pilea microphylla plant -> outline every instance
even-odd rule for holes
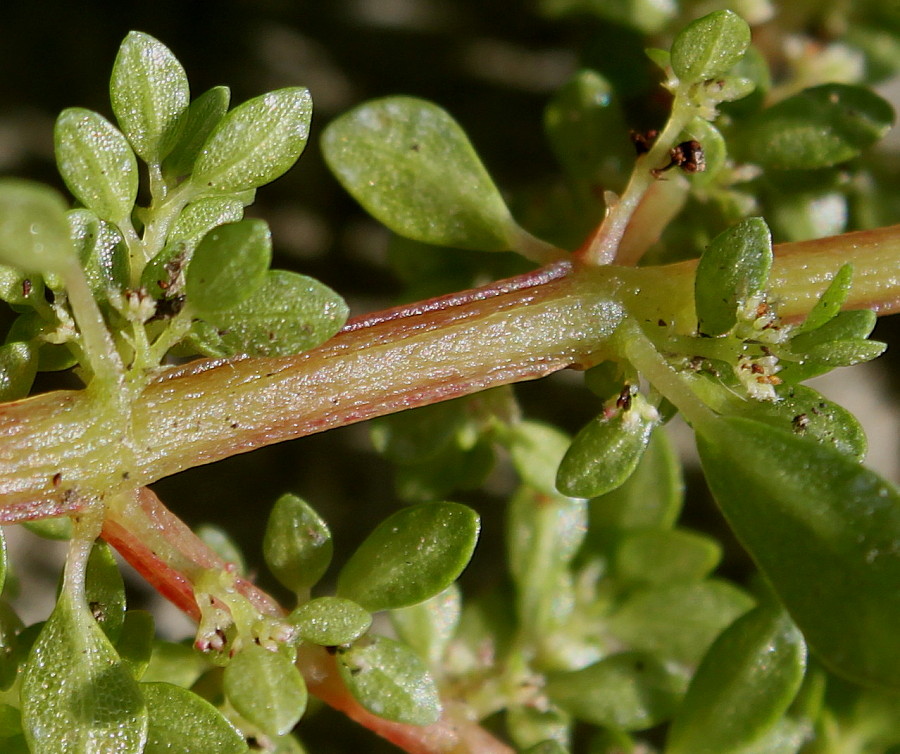
[[[722,10],[698,18],[648,54],[659,69],[672,106],[664,128],[629,138],[615,93],[599,73],[582,70],[547,104],[545,130],[567,178],[565,208],[549,243],[519,226],[459,125],[440,107],[408,96],[362,104],[329,124],[321,140],[326,162],[349,193],[397,236],[397,255],[428,254],[427,244],[467,251],[518,252],[532,269],[498,282],[347,321],[347,305],[327,286],[294,272],[270,269],[273,242],[265,220],[243,217],[256,189],[284,174],[304,151],[313,104],[306,88],[277,89],[231,108],[225,86],[191,97],[184,69],[164,44],[141,32],[128,34],[114,62],[110,90],[115,123],[89,109],[65,109],[54,127],[57,164],[76,207],[45,186],[10,178],[0,181],[0,295],[17,314],[0,354],[0,520],[70,541],[58,601],[45,623],[25,627],[7,601],[0,604],[0,748],[4,752],[301,752],[308,693],[409,752],[662,752],[666,754],[894,751],[900,744],[900,498],[896,488],[862,465],[866,440],[854,416],[801,383],[812,376],[878,357],[885,347],[868,339],[877,315],[900,309],[900,230],[896,226],[829,237],[808,200],[817,181],[837,197],[848,184],[876,193],[879,176],[864,154],[893,124],[891,106],[862,85],[823,82],[772,89],[767,64],[742,17]],[[397,464],[397,495],[408,503],[375,528],[339,570],[331,595],[314,591],[333,559],[330,529],[308,501],[286,493],[273,506],[263,546],[267,566],[296,599],[283,606],[250,582],[228,541],[198,538],[145,485],[193,466],[366,418],[377,450]],[[723,551],[716,539],[676,525],[682,504],[680,473],[663,425],[678,413],[693,428],[705,477],[726,521],[759,570],[747,587],[714,575]],[[500,451],[520,480],[505,513],[508,588],[464,597],[456,582],[474,552],[481,522],[473,508],[444,499],[482,483]],[[509,384],[573,367],[583,371],[597,414],[574,436],[521,416]],[[151,614],[127,607],[112,548],[198,624],[193,646],[156,640]],[[28,396],[37,372],[73,369],[85,388]],[[703,252],[698,259],[650,264],[660,237]],[[793,241],[775,247],[762,211],[775,195],[774,228]]]

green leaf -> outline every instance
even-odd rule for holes
[[[135,152],[148,164],[159,164],[172,149],[178,139],[190,98],[188,81],[184,69],[169,49],[152,36],[131,30],[121,45],[113,66],[110,87],[110,96],[113,111],[119,124]]]
[[[244,205],[241,200],[230,196],[218,196],[216,197],[204,197],[188,204],[173,224],[168,237],[169,243],[176,241],[182,242],[189,255],[206,234],[218,226],[230,223],[236,223],[243,219]]]
[[[727,149],[724,138],[719,130],[708,121],[702,118],[696,117],[688,125],[685,129],[680,140],[693,139],[701,145],[704,157],[705,169],[690,176],[691,183],[697,186],[706,186],[712,184],[727,162]]]
[[[675,710],[684,687],[683,677],[674,673],[652,655],[636,652],[623,652],[606,658],[581,670],[550,675],[544,689],[550,700],[577,719],[596,725],[628,731],[647,729],[667,720]]]
[[[750,27],[739,15],[727,9],[713,12],[694,21],[677,34],[671,48],[671,65],[678,78],[685,83],[704,81],[724,74],[742,58],[751,41]]]
[[[301,718],[305,710],[307,701],[307,690],[302,676],[290,659],[280,652],[267,650],[255,644],[250,644],[239,652],[226,667],[224,673],[224,690],[229,702],[239,714],[268,735],[273,737],[287,734]]]
[[[332,121],[323,133],[322,146],[326,162],[347,191],[374,217],[399,235],[435,245],[490,251],[511,249],[516,227],[503,200],[462,129],[444,110],[429,102],[408,97],[390,97],[366,103]]]
[[[297,496],[285,494],[277,500],[269,517],[263,543],[263,554],[268,567],[283,586],[298,593],[305,593],[322,578],[330,563],[333,551],[333,544],[330,532],[326,524],[310,505]]]
[[[130,285],[130,267],[128,251],[118,230],[88,209],[76,209],[67,213],[72,240],[77,251],[88,284],[97,299],[105,300],[110,289],[121,291]]]
[[[169,683],[160,682],[139,684],[149,709],[149,723],[144,754],[242,754],[249,751],[243,736],[216,708],[195,693]]]
[[[806,649],[802,635],[784,611],[767,605],[756,608],[740,618],[721,634],[705,656],[693,678],[669,733],[666,754],[727,754],[744,751],[744,747],[767,735],[787,710],[801,685],[805,669]]]
[[[230,89],[224,86],[217,86],[205,92],[190,103],[185,116],[179,140],[161,166],[164,174],[172,183],[190,173],[199,154],[214,128],[219,124],[227,111],[230,101]]]
[[[505,711],[505,729],[517,749],[534,754],[567,754],[562,742],[568,743],[571,738],[572,721],[570,716],[556,706],[552,706],[548,709],[540,709],[528,704],[511,704]]]
[[[706,335],[719,335],[728,331],[736,324],[738,311],[748,300],[764,291],[772,264],[772,242],[769,230],[763,218],[748,218],[731,227],[714,238],[702,255],[698,264],[695,279],[695,301],[699,331]]]
[[[408,607],[392,610],[390,614],[391,621],[399,639],[412,648],[429,667],[439,667],[445,651],[457,627],[461,614],[461,600],[460,591],[456,584],[451,584],[447,589],[423,602]]]
[[[198,245],[185,272],[187,301],[193,311],[206,318],[215,319],[216,315],[247,299],[264,283],[271,259],[271,234],[265,221],[258,219],[247,219],[239,222],[226,224],[211,230]]]
[[[0,592],[1,594],[6,584],[6,580],[8,567],[8,557],[6,539],[3,533],[2,529],[0,529]]]
[[[375,449],[395,464],[417,464],[435,457],[470,427],[471,419],[467,409],[469,402],[465,399],[457,399],[433,404],[374,419],[370,424],[370,438]]]
[[[609,625],[611,633],[633,649],[649,652],[661,659],[674,661],[689,666],[697,663],[721,631],[740,615],[753,607],[753,600],[743,592],[728,582],[710,579],[705,581],[649,587],[633,591],[611,617]]]
[[[830,448],[748,419],[727,416],[699,429],[698,444],[704,471],[713,493],[733,530],[771,583],[809,643],[832,670],[858,682],[898,688],[900,665],[896,628],[900,619],[900,592],[893,587],[900,582],[900,555],[895,544],[900,540],[900,496],[897,489],[850,458]]]
[[[799,436],[813,439],[842,453],[856,457],[860,461],[864,458],[867,448],[867,442],[863,428],[851,413],[837,404],[830,401],[816,391],[804,385],[782,385],[776,389],[778,401],[740,401],[740,409],[733,413],[793,432]]]
[[[4,703],[0,705],[0,739],[7,739],[18,736],[22,733],[21,718],[20,710],[8,704]],[[9,741],[4,741],[5,745]]]
[[[416,725],[427,725],[437,721],[441,713],[441,705],[437,689],[422,662],[413,651],[401,643],[379,636],[374,636],[345,650],[338,650],[337,657],[338,670],[346,686],[361,705],[374,714],[389,720]]]
[[[137,196],[139,176],[135,155],[125,137],[108,121],[97,113],[80,108],[70,108],[63,111],[57,119],[54,131],[56,160],[59,171],[71,193],[84,205],[102,219],[120,226],[130,222],[130,216]]]
[[[282,270],[269,270],[259,287],[248,297],[226,310],[204,316],[217,325],[221,348],[230,354],[244,353],[256,356],[279,356],[300,353],[319,345],[338,332],[346,321],[349,311],[345,302],[336,292],[314,279],[294,272]]]
[[[623,485],[615,490],[590,502],[587,547],[592,552],[608,552],[609,545],[619,532],[645,528],[670,528],[676,520],[680,511],[683,497],[683,480],[681,474],[681,466],[671,441],[664,429],[657,429],[652,433],[648,446],[635,471]]]
[[[671,530],[651,529],[629,533],[620,543],[615,554],[613,567],[616,577],[631,583],[660,584],[703,580],[721,561],[721,546],[714,539],[684,530]]]
[[[111,642],[115,643],[122,631],[126,602],[124,583],[111,549],[105,542],[97,541],[94,546],[88,559],[85,581],[85,588],[88,605],[94,618]]]
[[[11,325],[6,337],[8,342],[25,342],[37,349],[38,360],[37,365],[38,371],[57,371],[67,369],[74,365],[77,361],[71,349],[65,344],[48,343],[44,337],[56,331],[58,322],[44,320],[40,315],[33,311],[28,311],[18,316]]]
[[[307,141],[312,110],[312,101],[307,88],[291,87],[270,92],[247,101],[226,114],[209,136],[196,160],[191,178],[192,183],[198,190],[231,193],[255,188],[273,181],[292,167],[303,151]]]
[[[778,376],[786,383],[795,383],[826,372],[835,367],[851,365],[871,360],[881,355],[887,347],[884,343],[866,340],[877,322],[877,315],[871,310],[851,310],[841,312],[817,329],[801,333],[791,340],[790,348],[799,361],[787,364]]]
[[[876,312],[866,309],[860,309],[840,312],[818,327],[799,333],[791,339],[791,349],[799,353],[803,353],[819,346],[830,345],[837,341],[857,340],[867,338],[873,330],[877,320]]]
[[[470,560],[476,543],[480,527],[478,515],[468,507],[456,503],[440,502],[413,506],[400,510],[381,523],[364,541],[342,569],[338,578],[337,591],[339,596],[355,601],[371,612],[409,606],[423,601],[442,591],[455,581]]]
[[[120,657],[128,666],[135,679],[141,679],[145,672],[151,659],[155,632],[155,626],[152,614],[143,610],[130,610],[125,612],[120,633],[116,645],[116,649]]]
[[[56,192],[42,185],[17,179],[0,179],[0,261],[24,272],[52,272],[57,274],[66,270],[75,256],[65,212],[66,206],[61,196]]]
[[[24,528],[36,535],[46,539],[64,541],[70,539],[72,535],[72,520],[67,516],[62,517],[43,519],[23,523]]]
[[[23,650],[18,639],[18,635],[24,628],[22,621],[6,600],[0,600],[0,691],[7,691],[17,679],[20,663],[25,659]]]
[[[569,754],[569,749],[568,749],[556,740],[546,740],[524,750],[523,754]]]
[[[139,689],[125,663],[121,660],[85,605],[75,604],[64,591],[31,650],[23,676],[21,693],[23,720],[26,736],[34,754],[58,754],[106,751],[118,754],[139,754],[143,751],[147,729],[147,710]]]
[[[355,602],[338,597],[324,596],[309,601],[296,608],[290,616],[290,620],[296,627],[302,639],[321,646],[336,646],[350,644],[368,631],[372,622],[372,615]]]
[[[851,159],[883,137],[894,122],[894,111],[887,102],[869,89],[863,87],[832,83],[809,88],[770,107],[745,123],[736,139],[740,158],[769,168],[782,170],[795,169],[808,170],[833,166]]]
[[[621,179],[634,159],[634,149],[630,142],[621,107],[611,84],[596,71],[584,70],[578,72],[554,96],[544,111],[544,128],[557,159],[568,174],[577,180],[592,184],[608,186],[612,177]]]
[[[631,407],[620,411],[608,418],[601,414],[577,434],[559,466],[556,483],[558,488],[563,494],[573,497],[593,498],[605,494],[622,485],[635,470],[649,441],[650,434],[659,421],[658,416],[639,393],[631,398]]]
[[[6,343],[0,347],[0,403],[19,399],[28,395],[35,378],[38,366],[38,350],[32,342],[19,342]]]
[[[842,266],[834,276],[802,324],[794,331],[796,335],[816,330],[832,320],[838,315],[843,304],[849,295],[852,284],[853,270],[853,264],[847,263]]]
[[[44,298],[44,287],[43,280],[37,275],[28,275],[16,267],[0,264],[0,299],[14,306],[34,306]]]

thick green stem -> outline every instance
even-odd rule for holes
[[[88,501],[258,447],[508,383],[537,378],[564,368],[589,366],[612,354],[609,338],[627,314],[654,323],[663,319],[675,334],[690,334],[695,326],[692,262],[657,268],[590,267],[560,263],[509,281],[355,320],[343,332],[318,349],[293,357],[202,362],[165,374],[145,390],[132,408],[132,434],[103,413],[92,391],[50,393],[0,407],[0,522],[71,513]],[[844,261],[854,262],[855,277],[847,308],[871,307],[882,313],[900,310],[900,226],[779,247],[772,278],[780,313],[789,318],[802,318]],[[131,457],[122,453],[123,441],[131,448]]]

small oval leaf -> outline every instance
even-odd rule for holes
[[[150,711],[147,739],[144,754],[202,754],[244,754],[249,751],[243,736],[216,708],[195,693],[169,683],[154,682],[139,684]]]
[[[650,435],[659,420],[658,416],[640,395],[634,395],[631,400],[632,405],[629,409],[620,411],[610,418],[601,415],[586,426],[577,434],[559,466],[556,483],[558,488],[563,494],[573,497],[593,498],[603,495],[622,485],[634,471],[649,441]]]
[[[459,588],[455,583],[442,592],[419,604],[394,610],[390,612],[391,621],[400,639],[414,650],[426,663],[428,667],[439,667],[445,650],[456,629],[461,616],[461,597]]]
[[[236,305],[247,298],[264,283],[271,259],[271,235],[267,224],[263,220],[250,219],[220,226],[207,233],[197,247],[185,272],[186,280],[185,291],[188,305],[199,314],[209,318]]]
[[[323,576],[331,561],[333,550],[331,534],[326,524],[310,505],[295,495],[285,494],[277,500],[269,517],[263,543],[263,551],[266,564],[279,581],[287,588],[299,593],[307,592]]]
[[[126,600],[124,583],[116,561],[108,544],[98,540],[91,551],[87,564],[85,580],[85,590],[89,608],[95,620],[110,640],[115,644],[121,633],[125,614]]]
[[[19,341],[3,344],[0,348],[0,403],[19,399],[28,395],[37,373],[38,365],[38,349],[32,342],[23,342]]]
[[[503,200],[462,129],[444,110],[429,102],[408,97],[390,97],[364,104],[332,121],[323,133],[322,146],[326,162],[348,192],[373,216],[399,235],[435,245],[490,251],[511,249],[516,227]]]
[[[230,354],[244,353],[256,356],[279,356],[299,353],[319,345],[339,331],[346,321],[349,311],[345,302],[336,292],[312,278],[287,270],[271,270],[251,296],[225,311],[206,318],[213,319],[219,330],[220,347]]]
[[[783,610],[767,605],[756,608],[737,620],[721,634],[704,657],[693,678],[669,733],[666,754],[727,754],[745,751],[744,747],[764,737],[778,722],[796,695],[804,676],[806,660],[806,647],[802,635]]]
[[[337,597],[324,596],[305,603],[294,610],[290,617],[291,623],[296,626],[300,637],[305,641],[322,646],[338,646],[352,643],[368,631],[372,622],[371,614],[353,601]]]
[[[130,285],[130,267],[128,251],[118,230],[88,209],[76,209],[66,213],[71,231],[71,238],[74,243],[89,286],[98,300],[106,300],[110,290],[120,291]]]
[[[426,725],[436,722],[441,713],[441,705],[437,689],[422,662],[412,650],[399,642],[376,635],[346,650],[339,650],[337,654],[337,664],[341,676],[350,691],[360,704],[374,714],[389,720],[416,725]]]
[[[694,21],[677,34],[673,42],[671,50],[671,67],[682,82],[692,82],[703,81],[723,74],[740,60],[750,45],[751,33],[748,24],[732,10],[723,10],[713,12]]]
[[[479,533],[479,517],[472,509],[456,503],[441,502],[416,505],[400,510],[381,523],[364,541],[346,564],[339,575],[337,589],[338,595],[357,602],[370,612],[409,606],[423,601],[442,591],[455,581],[470,560]]]
[[[695,301],[699,331],[706,335],[720,335],[731,329],[737,322],[738,309],[765,289],[773,260],[771,234],[763,218],[748,218],[738,223],[715,237],[703,253],[698,264],[695,279]]]
[[[191,181],[199,190],[230,193],[248,190],[267,184],[284,174],[299,158],[306,145],[312,111],[312,101],[307,88],[294,87],[273,91],[245,102],[226,114],[207,139],[195,163]]]
[[[134,150],[146,163],[159,164],[177,142],[190,97],[188,81],[184,69],[169,49],[156,39],[144,33],[131,31],[121,45],[114,63],[110,84],[110,96],[113,111],[119,124]]]
[[[833,83],[809,88],[770,107],[745,123],[734,141],[740,158],[770,168],[783,170],[796,169],[806,170],[829,167],[851,159],[883,137],[894,122],[894,112],[889,103],[867,88]]]
[[[280,651],[270,651],[254,644],[250,644],[239,652],[225,668],[223,682],[224,690],[229,702],[237,712],[268,735],[275,737],[287,734],[301,718],[306,708],[307,692],[303,677],[293,663]]]
[[[128,222],[137,196],[139,178],[136,158],[126,138],[108,121],[97,113],[81,108],[70,108],[63,111],[57,119],[54,131],[55,152],[58,169],[69,190],[82,204],[93,211],[102,219],[117,225]]]

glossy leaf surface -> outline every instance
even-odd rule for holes
[[[130,221],[130,215],[137,196],[139,178],[136,158],[126,138],[108,121],[97,113],[81,108],[70,108],[63,111],[57,119],[54,131],[55,152],[58,169],[69,190],[79,201],[102,219],[118,225]]]
[[[228,110],[230,99],[230,90],[224,86],[217,86],[205,92],[191,102],[187,110],[178,142],[163,163],[164,175],[176,179],[189,173],[209,136]]]
[[[110,643],[85,606],[74,604],[64,591],[32,648],[22,682],[23,720],[27,738],[34,754],[81,754],[86,751],[105,751],[114,754],[139,754],[143,751],[147,730],[147,710],[139,689],[126,665],[121,661]]]
[[[841,307],[849,294],[852,282],[853,268],[851,264],[845,264],[838,271],[829,283],[827,287],[801,325],[797,328],[796,333],[798,334],[814,330],[824,325],[838,315]]]
[[[323,151],[329,166],[349,193],[374,217],[399,235],[437,245],[489,251],[510,249],[515,225],[503,200],[462,129],[444,110],[428,102],[408,97],[390,97],[364,104],[332,121],[323,135]]]
[[[246,299],[263,284],[271,259],[271,236],[267,223],[258,219],[250,219],[217,227],[208,233],[198,245],[186,271],[186,292],[188,304],[199,314],[215,318],[216,314],[232,307]]]
[[[423,601],[447,588],[460,574],[471,558],[480,528],[479,518],[473,510],[457,503],[441,502],[414,506],[400,510],[381,523],[360,546],[343,568],[338,578],[338,595],[357,602],[371,612],[409,606]]]
[[[423,663],[413,651],[399,642],[377,635],[371,639],[337,653],[337,664],[341,677],[355,698],[369,711],[386,719],[418,725],[427,725],[436,721],[441,714],[441,705],[437,690]]]
[[[37,373],[38,363],[38,355],[37,348],[31,343],[18,341],[4,344],[0,348],[0,402],[16,400],[27,396],[31,388]]]
[[[85,581],[85,589],[89,607],[94,618],[111,642],[116,642],[122,630],[125,612],[125,589],[122,577],[110,547],[104,542],[97,542],[92,549],[87,565]]]
[[[346,321],[348,314],[348,307],[342,298],[330,288],[312,278],[287,270],[270,270],[250,296],[226,310],[204,317],[216,323],[218,339],[209,342],[208,347],[212,355],[230,355],[242,353],[258,356],[279,356],[295,354],[317,346],[339,331]]]
[[[733,226],[714,238],[702,255],[698,264],[695,281],[695,303],[698,319],[698,330],[705,335],[720,335],[731,329],[737,322],[738,309],[752,297],[762,292],[766,285],[773,260],[771,235],[765,221],[760,218],[749,218]]]
[[[178,138],[190,97],[188,81],[184,69],[169,49],[156,39],[144,33],[133,31],[127,35],[120,48],[113,67],[110,85],[110,95],[113,111],[119,124],[134,150],[145,162],[158,164],[171,150]]]
[[[291,613],[290,620],[303,640],[322,646],[338,646],[351,643],[368,631],[372,622],[372,615],[356,603],[339,597],[324,596],[306,602]]]
[[[169,683],[155,682],[140,685],[149,709],[149,722],[145,754],[212,754],[243,754],[249,750],[243,736],[215,707],[194,693]]]
[[[748,419],[724,418],[701,430],[698,445],[708,482],[730,525],[765,574],[813,648],[833,671],[859,682],[896,687],[900,676],[900,655],[895,630],[900,620],[900,593],[893,587],[900,582],[900,555],[895,544],[900,540],[900,496],[896,488],[848,457],[832,449]]]
[[[97,298],[104,301],[107,297],[110,289],[120,291],[129,285],[130,277],[128,253],[120,233],[110,224],[96,216],[92,211],[84,209],[75,209],[67,213],[72,238],[88,283]]]
[[[705,656],[692,680],[669,734],[666,754],[726,754],[743,751],[745,746],[760,739],[770,731],[785,712],[799,689],[805,671],[806,649],[802,635],[783,610],[767,605],[756,608],[740,618],[722,633]]]
[[[421,603],[391,611],[390,618],[399,638],[414,650],[426,663],[428,667],[439,667],[445,650],[456,629],[460,619],[462,607],[462,600],[459,588],[455,583],[442,592]]]
[[[218,192],[237,192],[255,188],[275,180],[293,166],[305,147],[312,113],[312,101],[307,88],[293,87],[273,91],[245,102],[226,114],[209,136],[196,160],[191,178],[192,184],[200,190]]]
[[[276,501],[269,518],[263,543],[263,550],[266,564],[279,581],[286,587],[296,592],[306,592],[323,576],[331,561],[333,550],[331,534],[326,524],[310,505],[295,495],[285,494]]]
[[[634,395],[631,409],[620,411],[610,418],[601,415],[587,425],[577,434],[559,466],[556,484],[561,493],[573,497],[592,498],[603,495],[615,489],[625,482],[637,466],[649,440],[650,434],[658,422],[655,412],[650,410],[643,398]]]
[[[733,11],[723,10],[711,13],[694,21],[677,34],[671,48],[671,65],[678,78],[684,82],[703,81],[723,74],[740,60],[749,46],[751,37],[749,25]]]
[[[253,643],[244,648],[233,658],[224,671],[224,690],[230,704],[245,718],[270,736],[280,736],[289,732],[302,716],[306,708],[307,692],[303,677],[288,657],[278,651],[270,651]]]

